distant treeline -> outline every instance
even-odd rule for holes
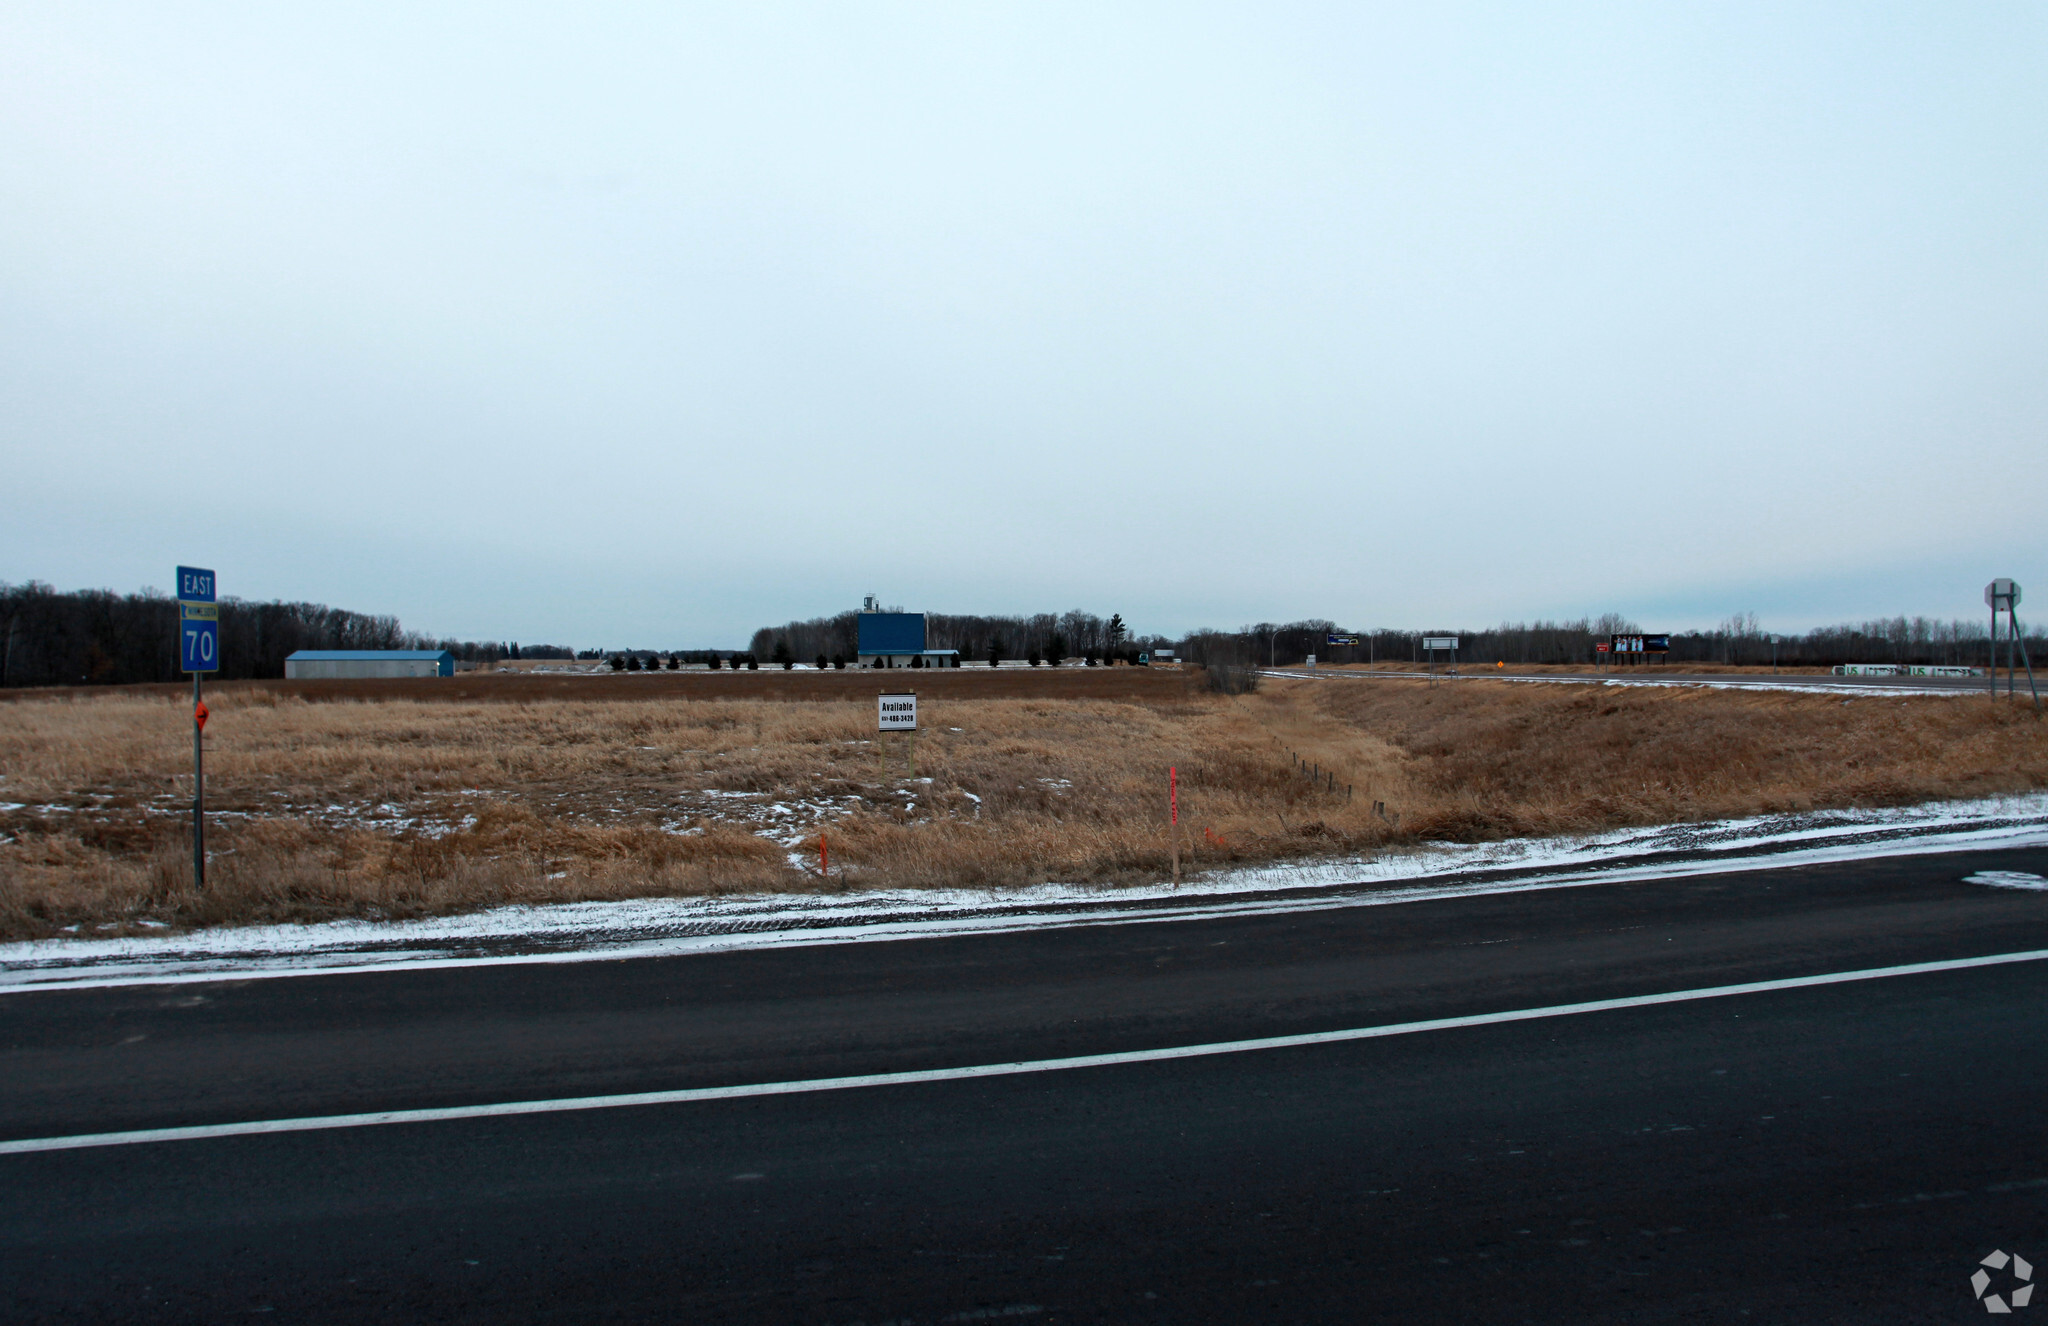
[[[1326,619],[1246,625],[1235,631],[1202,630],[1179,639],[1128,631],[1121,620],[1075,611],[1057,615],[1009,616],[927,615],[927,648],[960,650],[965,658],[980,660],[994,647],[1004,658],[1102,656],[1117,631],[1116,653],[1171,648],[1193,662],[1249,666],[1300,665],[1311,653],[1324,662],[1426,661],[1422,642],[1426,636],[1457,636],[1461,660],[1561,664],[1594,661],[1596,644],[1615,634],[1644,634],[1645,628],[1620,614],[1562,622],[1505,623],[1488,629],[1355,630]],[[1829,666],[1854,662],[1984,666],[1988,662],[1988,619],[1970,621],[1899,617],[1817,628],[1803,633],[1767,633],[1756,613],[1735,614],[1712,629],[1669,633],[1671,652],[1640,661],[1768,665],[1775,659],[1782,666]],[[749,652],[759,657],[854,657],[858,613],[850,612],[756,631]],[[2029,627],[2026,640],[2031,654],[2041,654],[2043,637]],[[1356,636],[1357,645],[1329,645],[1331,635]]]
[[[156,591],[122,594],[106,590],[59,592],[42,582],[0,583],[0,686],[112,684],[182,680],[177,643],[179,613],[176,601]],[[286,655],[301,649],[446,649],[465,662],[489,663],[505,656],[570,658],[567,648],[432,639],[403,630],[395,617],[363,614],[312,603],[252,602],[230,598],[220,602],[221,679],[282,678]]]
[[[1132,634],[1118,613],[1105,618],[1077,609],[1066,613],[1008,616],[926,614],[927,649],[957,649],[964,659],[984,661],[993,653],[1003,659],[1048,658],[1094,658],[1174,646],[1173,641],[1161,636]],[[755,631],[748,652],[765,660],[785,656],[804,661],[842,657],[850,660],[857,655],[858,612],[847,612]]]
[[[1595,643],[1644,629],[1619,615],[1565,622],[1506,623],[1486,630],[1349,631],[1326,619],[1248,625],[1236,631],[1199,631],[1179,640],[1131,631],[1121,618],[1078,611],[1010,616],[927,614],[927,648],[959,650],[964,659],[1095,658],[1175,647],[1194,662],[1241,667],[1300,664],[1310,653],[1327,662],[1422,661],[1424,635],[1457,635],[1461,659],[1470,662],[1581,663],[1593,660]],[[32,580],[21,585],[0,582],[0,686],[182,681],[177,648],[178,604],[160,592],[60,591]],[[1663,663],[1770,664],[1811,667],[1855,663],[1985,665],[1989,660],[1988,620],[1941,621],[1904,616],[1773,635],[1749,612],[1733,616],[1712,629],[1672,633]],[[405,631],[394,616],[363,614],[316,604],[225,599],[220,605],[222,679],[283,677],[285,657],[300,649],[447,649],[463,662],[487,665],[504,658],[542,659],[599,658],[622,652],[648,659],[654,651],[574,651],[564,646],[436,639]],[[857,651],[857,612],[848,612],[755,631],[748,651],[659,651],[684,663],[853,659]],[[2028,631],[2027,650],[2039,660],[2046,652],[2042,634]],[[1359,644],[1331,646],[1331,634],[1358,636]]]
[[[1643,626],[1611,613],[1601,618],[1564,622],[1507,623],[1480,631],[1454,629],[1345,631],[1329,621],[1313,619],[1284,624],[1260,623],[1232,632],[1199,631],[1183,642],[1185,654],[1196,661],[1274,665],[1300,664],[1310,653],[1327,662],[1425,661],[1424,636],[1458,636],[1460,659],[1467,661],[1552,664],[1589,662],[1595,658],[1595,645],[1615,634],[1643,634]],[[1989,620],[1955,621],[1900,617],[1824,627],[1801,633],[1766,633],[1756,613],[1734,615],[1713,629],[1669,633],[1669,654],[1637,657],[1634,662],[1739,664],[1797,666],[1879,663],[1985,666],[1989,659]],[[2038,660],[2044,639],[2034,628],[2026,628],[2027,649]],[[1329,646],[1329,635],[1357,635],[1358,645]]]

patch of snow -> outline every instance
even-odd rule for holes
[[[0,802],[0,812],[5,812],[26,809],[25,803]]]
[[[1374,857],[1320,859],[1221,871],[1193,878],[1175,892],[1167,882],[1113,889],[1063,883],[1020,889],[898,889],[831,895],[792,894],[645,899],[500,908],[466,915],[394,922],[348,921],[219,929],[178,936],[57,939],[0,945],[0,992],[454,966],[483,962],[557,962],[683,955],[746,948],[896,940],[1080,925],[1147,923],[1406,903],[1914,854],[2048,846],[2048,792],[1883,810],[1823,811],[1472,845],[1444,844]]]
[[[1288,679],[1322,681],[1389,679],[1427,679],[1448,682],[1488,679],[1522,684],[1763,690],[1876,698],[1891,696],[1941,696],[1984,695],[1981,689],[1884,684],[1874,685],[1799,679],[1795,677],[1767,677],[1695,675],[1684,679],[1619,678],[1588,675],[1521,675],[1485,672],[1457,673],[1334,673],[1261,668],[1259,675]]]
[[[2048,891],[2048,880],[2039,874],[2011,871],[1985,871],[1966,876],[1963,882],[1993,887],[2031,891]]]

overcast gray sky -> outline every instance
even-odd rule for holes
[[[1670,630],[1753,609],[1780,630],[1882,612],[1974,616],[1993,573],[2048,587],[2040,510],[2048,463],[2048,6],[2028,5],[679,5],[520,6],[7,4],[0,26],[0,580],[168,590],[174,562],[215,566],[224,592],[389,611],[432,633],[609,646],[740,645],[755,626],[884,600],[940,611],[1116,610],[1147,632],[1324,614],[1348,626],[1466,624],[1620,611]]]

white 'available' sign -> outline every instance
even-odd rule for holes
[[[918,726],[917,719],[917,698],[915,693],[881,694],[878,703],[878,730],[883,732],[894,731],[916,731]]]

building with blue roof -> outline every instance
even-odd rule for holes
[[[871,595],[857,618],[857,662],[860,667],[959,667],[957,650],[926,648],[926,618],[924,613],[887,612],[876,610],[876,601]]]

